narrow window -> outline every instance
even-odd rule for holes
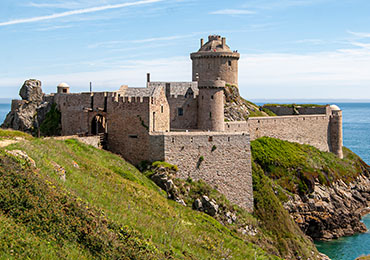
[[[215,96],[211,95],[211,99],[214,99],[214,97]]]
[[[229,59],[228,64],[230,67],[232,64],[232,63]]]
[[[183,108],[178,108],[178,116],[183,116]]]
[[[212,113],[210,111],[209,116],[211,119],[212,117]]]
[[[204,97],[202,94],[202,99],[203,101]]]
[[[230,137],[228,137],[228,142],[230,142]]]
[[[213,137],[211,136],[209,136],[208,141],[211,142],[213,141]]]
[[[175,138],[172,138],[171,142],[172,141],[173,144],[175,142]]]
[[[161,113],[165,112],[164,111],[164,108],[162,104],[161,106]]]
[[[129,135],[129,138],[137,139],[138,137],[138,135]]]

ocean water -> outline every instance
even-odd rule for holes
[[[11,106],[10,101],[9,104],[0,104],[0,125],[2,124],[5,119],[5,118],[7,114],[10,110]]]
[[[349,148],[363,158],[366,163],[370,164],[370,103],[336,103],[343,110],[343,127],[344,145]],[[353,260],[357,257],[363,255],[370,255],[370,232],[365,233],[328,242],[317,242],[316,244],[319,251],[328,255],[333,260]],[[0,104],[0,124],[3,122],[10,109],[10,103],[8,104]],[[370,215],[365,216],[363,221],[370,231]]]

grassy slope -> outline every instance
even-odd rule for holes
[[[35,160],[38,170],[28,168],[25,164],[1,151],[0,178],[2,194],[14,194],[3,197],[2,202],[16,201],[13,205],[15,210],[14,214],[2,205],[0,215],[0,236],[1,242],[0,251],[3,259],[11,255],[15,258],[24,257],[54,259],[61,258],[115,258],[120,254],[125,254],[136,259],[163,259],[167,258],[184,259],[219,259],[232,255],[234,259],[274,259],[256,246],[240,238],[237,234],[207,215],[194,211],[167,199],[154,184],[132,166],[117,156],[79,143],[73,140],[62,141],[35,139],[11,145],[8,149],[20,149],[26,151],[29,156]],[[53,161],[66,169],[66,183],[60,180]],[[28,201],[30,207],[24,207],[24,201]],[[16,183],[9,188],[9,180]],[[61,229],[67,234],[61,236]],[[74,161],[79,167],[75,168]],[[38,191],[30,196],[34,190]],[[38,214],[31,214],[34,210]],[[15,192],[10,193],[10,188]],[[41,221],[37,216],[42,216]]]
[[[309,193],[312,188],[312,184],[316,181],[328,186],[334,181],[340,179],[348,183],[357,177],[367,165],[355,154],[348,149],[344,147],[344,159],[342,160],[331,153],[321,151],[311,146],[288,142],[272,138],[264,137],[251,142],[252,155],[254,161],[264,172],[268,176],[272,179],[279,185],[290,192],[304,194]]]

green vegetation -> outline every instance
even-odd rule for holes
[[[61,114],[59,110],[57,108],[57,104],[53,103],[50,110],[46,115],[44,120],[43,121],[40,126],[40,131],[42,136],[57,136],[61,134]]]
[[[32,139],[32,136],[26,133],[18,131],[9,130],[1,129],[0,127],[0,140],[3,139],[14,139],[19,138],[28,139],[28,140]]]
[[[306,194],[312,191],[315,179],[322,184],[329,185],[340,178],[347,183],[355,179],[366,165],[360,158],[348,149],[344,148],[344,157],[343,161],[331,153],[323,152],[311,146],[288,142],[272,138],[264,137],[251,142],[252,156],[254,161],[264,172],[267,176],[276,181],[277,184],[289,191],[295,193]]]
[[[204,213],[198,212],[167,199],[163,192],[158,192],[158,187],[135,168],[116,155],[80,143],[74,140],[61,141],[36,138],[8,146],[7,150],[18,149],[25,151],[36,163],[37,169],[30,168],[28,163],[8,155],[4,150],[0,150],[0,231],[0,254],[2,258],[83,259],[99,258],[108,259],[194,259],[247,259],[279,259],[272,256],[237,233]],[[66,172],[66,181],[61,180],[55,168],[55,163],[64,168]],[[199,190],[206,189],[200,185]]]

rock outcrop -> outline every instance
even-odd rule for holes
[[[224,92],[225,96],[224,116],[227,121],[245,121],[251,116],[268,116],[268,114],[263,111],[260,111],[260,108],[256,105],[252,103],[247,101],[240,96],[238,88],[235,86],[231,86],[227,85]]]
[[[26,132],[31,133],[35,132],[35,129],[38,129],[41,123],[45,118],[46,114],[50,111],[53,100],[52,101],[52,96],[45,96],[43,92],[42,93],[41,82],[38,80],[31,79],[25,81],[19,93],[22,99],[23,100],[13,101],[11,110],[6,117],[3,124],[0,126],[3,128],[9,128]]]
[[[22,98],[22,100],[24,100],[34,102],[42,102],[43,97],[44,95],[42,91],[41,85],[41,81],[33,79],[29,79],[31,80],[26,80],[20,90],[19,94]]]
[[[369,173],[366,172],[358,176],[356,180],[349,184],[345,183],[341,180],[330,186],[324,186],[318,183],[315,183],[313,192],[306,197],[301,197],[297,195],[291,196],[289,201],[283,206],[288,210],[295,221],[307,235],[316,240],[327,240],[334,239],[345,236],[350,236],[359,233],[366,232],[366,226],[360,220],[363,215],[369,213],[370,201],[370,186]]]

